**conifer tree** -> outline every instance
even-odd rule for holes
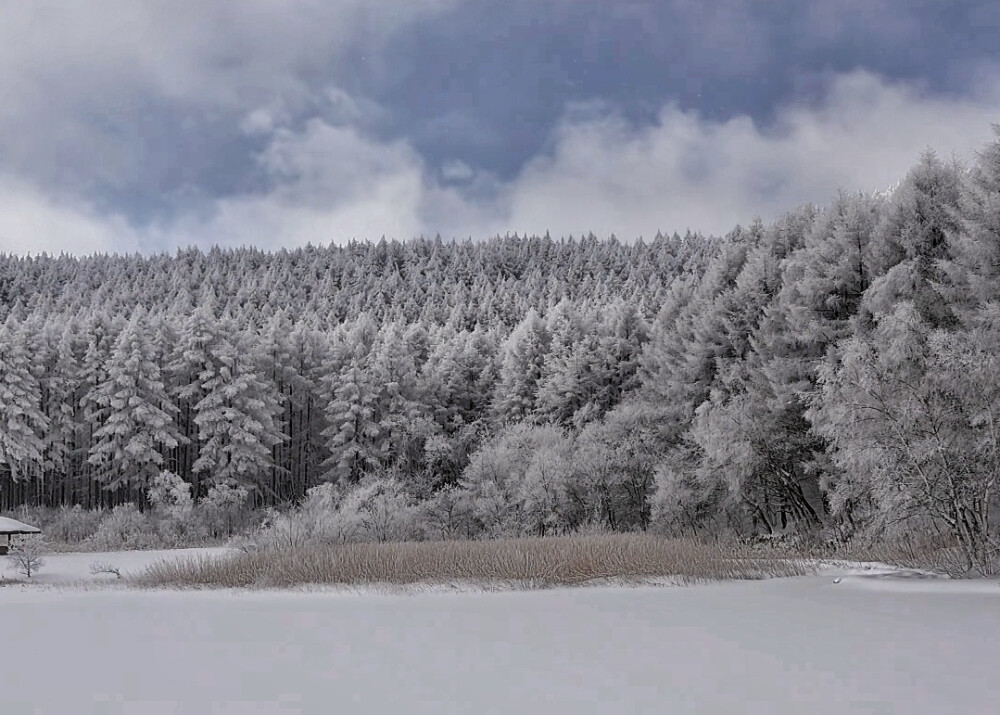
[[[873,236],[872,246],[876,273],[865,292],[864,305],[869,314],[884,315],[892,311],[894,304],[905,300],[913,302],[925,320],[936,326],[952,324],[955,319],[947,299],[941,292],[946,290],[944,269],[952,254],[951,242],[959,231],[959,211],[961,179],[957,166],[942,164],[932,152],[926,152],[893,193]]]
[[[200,389],[204,395],[194,407],[200,445],[199,455],[192,466],[192,471],[203,476],[211,484],[231,482],[244,486],[268,499],[276,498],[276,485],[272,478],[274,466],[272,448],[284,439],[277,418],[282,410],[280,398],[274,387],[258,374],[250,350],[221,336],[206,350],[210,361],[200,374]]]
[[[544,322],[534,310],[530,310],[510,335],[503,347],[499,378],[494,397],[494,413],[499,423],[525,419],[535,411],[538,386],[543,374],[544,364],[550,345],[550,335]]]
[[[420,388],[415,347],[419,349],[419,339],[415,345],[407,338],[416,337],[407,333],[398,325],[393,324],[383,328],[372,350],[368,371],[370,381],[377,393],[375,410],[377,415],[379,440],[376,448],[379,453],[388,456],[407,474],[421,469],[424,442],[437,431],[428,406],[424,403]]]
[[[77,492],[83,493],[80,483],[81,463],[86,457],[78,447],[77,440],[79,430],[78,417],[79,405],[81,397],[80,370],[77,352],[78,342],[78,328],[75,322],[60,326],[57,321],[50,320],[43,328],[39,352],[43,358],[40,362],[41,407],[49,422],[45,435],[45,481],[52,503],[65,503],[77,499]]]
[[[330,456],[324,464],[327,479],[331,481],[344,480],[357,483],[366,472],[377,466],[384,455],[379,450],[381,431],[377,416],[377,395],[361,365],[355,359],[342,375],[326,410],[328,426],[323,432]]]
[[[948,268],[952,275],[951,282],[957,287],[951,297],[956,306],[979,305],[1000,299],[1000,124],[994,126],[995,139],[980,152],[978,161],[964,185],[960,205],[960,223],[954,239],[955,260]]]
[[[109,491],[125,487],[143,493],[164,468],[166,450],[176,447],[181,439],[173,419],[176,408],[170,401],[161,378],[159,363],[146,328],[144,311],[138,309],[116,340],[109,359],[105,366],[106,376],[88,395],[87,400],[99,410],[100,426],[94,432],[88,460],[94,467],[97,480]]]
[[[0,473],[16,482],[37,476],[41,468],[45,446],[44,437],[50,423],[40,407],[41,391],[37,379],[32,373],[29,355],[24,340],[24,332],[13,315],[9,315],[0,329],[0,426]]]

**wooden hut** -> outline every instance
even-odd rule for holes
[[[30,535],[42,533],[39,528],[5,517],[0,517],[0,555],[8,554],[14,535]],[[6,541],[2,540],[4,535],[6,535]]]

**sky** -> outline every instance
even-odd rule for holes
[[[180,6],[165,0],[0,2],[0,253],[170,252],[188,246],[255,246],[269,250],[315,244],[423,236],[478,239],[505,233],[617,236],[621,241],[689,230],[720,235],[759,216],[768,221],[804,202],[825,204],[839,191],[876,191],[895,185],[926,149],[969,162],[1000,120],[1000,4],[992,0],[768,0],[231,0]]]

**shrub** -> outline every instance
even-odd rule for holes
[[[415,518],[417,523],[421,525],[422,536],[431,539],[452,539],[471,536],[477,529],[470,506],[463,496],[462,490],[457,485],[449,485],[439,490],[428,499],[418,504]]]
[[[936,534],[918,531],[914,533],[901,533],[888,538],[871,538],[866,535],[857,535],[849,541],[836,545],[834,553],[837,557],[855,561],[874,561],[904,568],[912,568],[938,572],[954,578],[984,577],[994,577],[1000,574],[1000,547],[994,546],[992,552],[984,553],[984,557],[974,567],[970,567],[966,554],[959,543],[948,534]]]
[[[50,510],[43,514],[39,514],[37,520],[28,522],[39,526],[45,533],[51,543],[70,545],[77,545],[82,543],[96,532],[104,515],[102,511],[90,511],[83,509],[79,504],[71,507],[65,506]]]
[[[155,548],[164,545],[161,539],[157,534],[154,525],[148,515],[141,512],[131,502],[114,507],[110,512],[106,512],[96,532],[86,540],[87,546],[94,550],[103,551]]]
[[[119,568],[107,562],[95,562],[90,565],[90,573],[95,576],[105,575],[103,574],[113,575],[118,579],[122,579],[122,574]]]
[[[200,506],[203,511],[207,528],[213,536],[227,535],[232,536],[240,524],[242,514],[245,509],[249,496],[249,492],[246,487],[226,481],[212,485],[204,499],[200,501]]]
[[[203,510],[196,510],[191,493],[191,485],[172,472],[165,471],[156,476],[146,493],[153,508],[154,525],[156,534],[164,545],[174,546],[187,545],[204,541],[207,531]]]
[[[416,533],[416,510],[412,496],[408,494],[398,480],[393,477],[381,477],[365,481],[347,494],[338,507],[334,519],[342,540],[349,542],[375,542],[398,541],[412,538]]]
[[[147,491],[147,496],[152,507],[163,515],[176,520],[183,520],[191,513],[194,503],[191,494],[191,485],[174,473],[167,471],[162,471],[154,479]]]
[[[306,499],[297,510],[283,513],[270,509],[260,528],[233,540],[232,545],[242,551],[248,552],[263,549],[294,549],[310,544],[342,544],[352,542],[379,542],[401,540],[418,536],[418,509],[411,496],[394,477],[371,477],[347,491],[331,483],[320,485],[308,490]]]

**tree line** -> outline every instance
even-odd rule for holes
[[[926,153],[893,190],[876,194],[840,193],[827,206],[801,206],[771,223],[756,221],[721,238],[662,236],[648,242],[508,236],[478,243],[421,239],[264,253],[250,249],[177,252],[176,256],[0,257],[0,509],[22,504],[147,505],[151,487],[167,473],[200,501],[239,492],[260,506],[302,501],[316,487],[377,509],[415,510],[450,535],[561,533],[583,529],[654,529],[682,533],[817,531],[843,538],[883,538],[915,529],[953,540],[973,567],[995,557],[995,485],[1000,466],[998,357],[1000,344],[1000,138],[967,167]]]

